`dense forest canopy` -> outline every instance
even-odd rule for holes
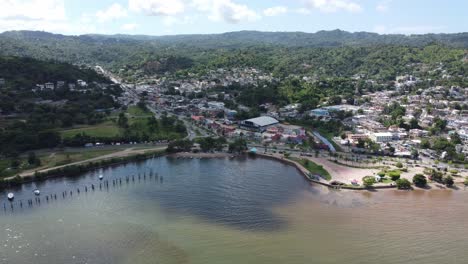
[[[87,82],[111,83],[108,79],[98,74],[93,70],[91,69],[75,67],[68,63],[59,63],[46,61],[42,61],[30,58],[6,57],[0,57],[0,78],[7,80],[8,87],[21,89],[22,88],[30,89],[37,84],[41,84],[49,82],[63,81],[67,83],[74,83],[78,80],[83,80]]]
[[[106,115],[103,110],[115,108],[119,106],[114,98],[123,92],[119,86],[111,85],[109,80],[90,69],[85,69],[69,64],[35,60],[29,58],[7,57],[0,57],[0,78],[5,80],[5,84],[0,87],[0,155],[33,149],[57,146],[62,141],[57,130],[75,125],[83,125],[96,124],[103,121]],[[86,87],[81,87],[71,91],[67,85],[53,89],[34,89],[36,85],[51,82],[55,84],[59,81],[75,84],[77,80],[84,80],[88,83]]]
[[[64,36],[44,32],[24,31],[7,32],[0,34],[0,54],[30,57],[46,60],[64,61],[75,64],[100,64],[116,72],[122,69],[128,76],[142,70],[147,74],[161,74],[167,72],[189,71],[193,73],[202,73],[210,69],[221,67],[254,67],[270,71],[277,75],[302,74],[325,76],[348,76],[359,73],[375,78],[388,79],[405,72],[416,64],[435,65],[443,62],[453,75],[466,73],[467,62],[468,33],[451,34],[401,35],[384,35],[362,32],[352,33],[337,30],[312,33],[290,32],[264,32],[246,31],[212,35],[188,35],[153,37],[149,36],[101,35]]]

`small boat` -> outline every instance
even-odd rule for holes
[[[103,180],[104,177],[101,173],[99,176],[99,180]]]
[[[37,196],[41,195],[40,194],[40,190],[38,189],[36,189],[32,192]]]
[[[14,194],[12,193],[8,193],[7,196],[8,200],[12,201],[14,198]]]

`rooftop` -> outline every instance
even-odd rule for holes
[[[279,121],[274,118],[267,116],[263,116],[255,118],[246,120],[244,121],[246,122],[251,122],[259,126],[267,126],[279,123]]]

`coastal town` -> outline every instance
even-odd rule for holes
[[[0,264],[187,264],[441,264],[466,264],[468,241],[468,63],[468,1],[342,0],[104,0],[0,0]]]
[[[143,78],[139,84],[122,84],[125,88],[124,96],[118,99],[124,104],[134,104],[142,99],[158,115],[169,113],[181,119],[188,125],[191,138],[211,136],[224,138],[233,141],[239,138],[246,139],[250,148],[257,152],[305,157],[309,156],[322,157],[321,163],[332,161],[339,166],[347,166],[363,170],[357,174],[348,172],[348,176],[336,175],[335,183],[359,185],[363,184],[362,176],[386,175],[375,168],[392,168],[411,180],[413,174],[430,174],[434,171],[440,171],[463,182],[467,175],[466,158],[468,151],[468,111],[466,107],[468,87],[458,87],[435,86],[424,89],[414,87],[425,81],[411,75],[399,76],[391,83],[394,87],[386,91],[379,91],[362,95],[359,100],[353,100],[352,104],[343,98],[334,105],[325,104],[315,109],[303,109],[300,103],[278,106],[267,102],[261,106],[265,111],[257,116],[242,120],[238,112],[250,111],[249,107],[238,102],[236,109],[229,108],[226,103],[237,99],[228,90],[233,87],[254,86],[279,81],[270,74],[251,68],[244,69],[217,69],[202,77],[172,80],[167,76],[159,78]],[[323,123],[334,121],[340,122],[346,129],[339,135],[321,135],[319,130],[311,126],[298,125],[297,121],[307,118]],[[387,120],[398,118],[399,124],[388,125]],[[303,80],[314,81],[310,77],[302,76]],[[338,171],[332,166],[327,166],[330,171]],[[356,81],[362,76],[352,76]],[[379,179],[376,185],[383,185]],[[364,81],[373,84],[372,80]]]

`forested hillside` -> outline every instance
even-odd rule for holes
[[[101,35],[66,36],[41,32],[21,31],[0,33],[0,54],[30,57],[46,60],[64,61],[75,64],[101,64],[116,72],[124,68],[124,75],[130,76],[141,69],[146,74],[158,74],[188,70],[194,73],[202,73],[206,70],[218,67],[254,67],[270,71],[280,76],[299,73],[323,76],[347,76],[358,73],[367,75],[375,78],[388,79],[407,70],[417,64],[433,65],[443,62],[454,75],[466,72],[466,63],[462,60],[467,57],[468,33],[451,34],[403,35],[381,35],[366,32],[352,33],[336,30],[313,33],[287,32],[254,32],[250,31],[236,32],[214,35],[187,35],[158,37],[118,35],[109,36]]]
[[[48,147],[55,147],[62,141],[57,130],[78,125],[95,124],[101,122],[106,116],[103,110],[118,107],[114,97],[120,95],[122,91],[119,86],[111,85],[109,80],[88,69],[83,69],[69,64],[40,61],[28,58],[6,57],[0,57],[0,79],[5,79],[5,84],[0,86],[0,154],[11,154],[26,150]],[[64,81],[65,85],[51,89],[38,89],[34,85],[50,82],[55,84],[59,81]],[[67,84],[75,84],[78,79],[84,80],[89,83],[85,86],[71,90]]]
[[[74,82],[77,80],[83,80],[87,82],[91,82],[110,83],[110,81],[104,77],[98,74],[94,70],[85,68],[80,68],[67,63],[58,63],[43,61],[28,58],[10,57],[0,57],[0,78],[6,79],[6,84],[8,88],[19,89],[31,89],[34,85],[48,82],[63,81],[67,83]]]

